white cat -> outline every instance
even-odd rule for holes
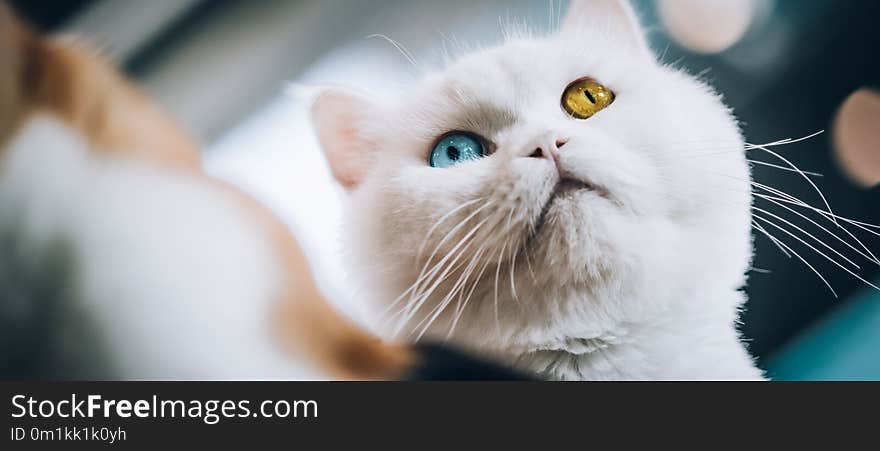
[[[445,339],[505,359],[558,380],[647,379],[763,379],[735,328],[752,253],[750,233],[750,174],[736,120],[713,89],[684,72],[658,64],[628,3],[618,0],[573,0],[562,27],[549,37],[514,37],[499,47],[471,54],[415,85],[399,104],[379,104],[345,91],[329,89],[317,97],[312,116],[335,177],[352,191],[347,228],[355,272],[386,334]]]

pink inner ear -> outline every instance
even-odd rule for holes
[[[363,157],[355,154],[359,146],[355,143],[361,142],[357,129],[353,126],[343,126],[339,132],[341,140],[346,143],[350,143],[351,148],[346,150],[340,155],[336,155],[332,157],[328,154],[328,158],[333,158],[338,161],[331,162],[331,169],[337,181],[347,189],[352,189],[359,185],[363,180],[366,174],[366,165]]]
[[[359,97],[344,92],[328,91],[319,96],[312,108],[312,114],[317,133],[333,175],[339,183],[347,189],[353,189],[363,181],[372,164],[372,156],[375,146],[365,138],[358,128],[370,108],[370,104]]]

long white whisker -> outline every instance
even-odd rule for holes
[[[440,242],[432,255],[425,263],[415,281],[386,307],[380,315],[388,320],[393,319],[397,314],[388,317],[388,313],[405,298],[407,294],[412,293],[411,299],[416,296],[421,283],[427,278],[432,276],[439,268],[442,263],[437,263],[428,274],[425,273],[428,266],[433,259],[439,247],[476,214],[483,208],[479,208],[473,213],[467,217],[449,231]],[[424,246],[436,227],[438,226],[450,216],[461,209],[478,201],[484,198],[479,198],[467,202],[454,209],[439,219],[427,233],[425,238],[419,248],[416,261],[418,261],[423,253]],[[488,203],[482,207],[487,207]]]
[[[717,152],[704,152],[680,155],[676,155],[674,159],[711,156],[755,150],[761,147],[777,147],[801,142],[813,138],[825,132],[822,130],[797,139],[787,138],[771,142],[759,144],[743,143],[732,141],[706,140],[692,140],[669,143],[666,145],[682,147],[688,150],[694,151],[709,150],[717,150]],[[655,146],[643,146],[639,149],[650,150]]]
[[[500,270],[504,252],[506,247],[508,243],[506,241],[502,247],[499,253],[497,265],[494,282],[494,296],[495,318],[496,329],[500,331],[500,326],[498,302],[499,299],[498,292]]]
[[[479,255],[475,254],[471,259],[466,267],[453,286],[444,297],[426,317],[414,327],[414,330],[419,328],[424,322],[424,326],[416,338],[416,341],[420,340],[433,323],[452,301],[457,293],[463,289],[476,264]]]
[[[536,287],[538,286],[538,282],[532,266],[531,259],[528,252],[527,249],[524,253],[528,270],[532,280],[534,286]]]
[[[790,247],[783,242],[777,240],[768,234],[763,229],[759,229],[763,233],[767,234],[768,238],[777,242],[795,256],[817,275],[821,280],[829,289],[832,293],[835,298],[838,297],[836,292],[827,280],[804,258]]]
[[[456,326],[464,312],[466,307],[474,292],[479,284],[486,269],[492,260],[487,258],[473,282],[459,310],[457,310],[454,318],[446,337],[447,341],[452,335]]]
[[[824,133],[826,130],[821,130],[799,138],[791,139],[793,138],[787,138],[773,142],[764,144],[758,144],[761,146],[770,147],[793,144],[811,139]],[[746,143],[747,148],[755,146],[754,144]]]
[[[745,159],[750,163],[774,168],[790,172],[798,172],[787,167],[758,160]],[[802,173],[810,176],[819,177],[823,177],[823,174],[814,172],[806,171],[802,171]]]
[[[758,197],[774,204],[804,219],[822,230],[842,243],[860,255],[873,263],[880,265],[880,261],[874,259],[857,248],[828,229],[812,219],[792,208],[776,200],[772,197],[763,195],[758,193],[753,193]]]
[[[474,241],[470,239],[490,217],[486,217],[461,239],[459,243],[444,257],[443,261],[448,260],[453,254],[456,257],[447,265],[447,269],[442,272],[435,280],[432,286],[426,291],[419,295],[422,299],[418,308],[412,310],[403,320],[401,326],[395,334],[399,332],[403,325],[409,322],[413,315],[430,296],[437,287],[444,281],[446,277],[453,268],[452,267],[462,256],[464,252]],[[460,251],[457,250],[466,243],[468,244]]]
[[[817,242],[859,270],[860,266],[823,241],[808,232],[802,228],[781,217],[762,208],[753,206],[753,209],[778,220],[800,232]]]
[[[874,235],[880,236],[878,233],[866,228],[856,221],[831,213],[811,205],[783,191],[757,182],[752,181],[751,184],[756,187],[763,190],[782,197],[773,199],[800,207],[809,209],[821,215],[826,219],[830,221],[829,216],[834,216],[843,221]],[[872,257],[874,262],[880,264],[880,260],[871,251],[868,247],[845,227],[839,226],[839,228],[861,246],[864,251]],[[766,196],[752,191],[752,194],[761,197]]]
[[[787,230],[768,220],[758,215],[755,215],[756,218],[765,222],[790,236],[806,246],[823,257],[827,260],[848,273],[854,277],[879,291],[880,291],[880,287],[878,287],[857,274],[808,243]]]
[[[755,193],[756,196],[769,200],[772,199],[784,203],[808,209],[822,215],[824,219],[830,220],[827,216],[831,215],[830,214],[819,208],[806,204],[780,197],[762,195]],[[854,240],[872,257],[871,260],[876,263],[880,264],[877,258],[863,242],[847,229],[841,226],[840,229],[843,231]],[[864,228],[858,225],[853,225],[856,227],[873,234],[880,236],[880,234]],[[837,218],[849,224],[848,218],[839,217]]]
[[[806,174],[790,161],[778,153],[766,147],[758,145],[752,145],[753,147],[769,153],[784,162],[790,167],[800,174],[804,180],[806,180],[814,189],[822,200],[829,212],[833,214],[833,211],[826,197],[819,188]],[[836,225],[840,226],[835,219],[834,221]],[[798,141],[789,141],[793,143]]]
[[[446,308],[458,292],[458,305],[463,304],[463,297],[467,286],[471,276],[478,265],[480,259],[487,249],[484,244],[474,254],[466,267],[456,282],[450,290],[432,311],[433,315],[427,322],[417,338],[418,341],[427,331],[436,319]],[[458,315],[459,307],[457,305],[454,315]],[[447,335],[447,340],[450,335],[452,327]],[[416,330],[421,324],[421,322],[415,326]]]
[[[449,239],[462,227],[483,210],[493,204],[492,201],[488,201],[483,205],[476,209],[457,225],[451,229],[435,247],[433,251],[425,263],[417,278],[417,281],[422,279],[428,266],[445,243]],[[422,289],[421,285],[418,285],[414,294],[415,295]],[[443,260],[448,259],[453,252],[450,252]],[[438,266],[436,264],[431,272],[438,270]],[[429,274],[423,277],[431,277],[431,275]]]
[[[773,244],[778,247],[783,254],[788,258],[792,257],[790,253],[783,247],[779,239],[774,236],[769,232],[765,230],[762,226],[753,220],[752,221],[752,227],[761,232],[769,239],[770,239]]]
[[[518,253],[513,245],[510,248],[510,253],[513,254],[511,260],[512,261],[510,269],[510,283],[512,292],[512,296],[516,303],[520,305],[520,301],[518,297],[516,288],[515,283],[515,270],[516,260]]]
[[[372,34],[365,37],[366,39],[379,38],[384,40],[389,43],[397,49],[401,54],[414,68],[418,68],[418,63],[414,57],[404,45],[393,39],[385,35],[381,34]]]
[[[869,233],[880,236],[880,233],[875,232],[865,227],[874,225],[857,221],[841,216],[836,215],[809,204],[786,192],[752,180],[747,180],[725,174],[718,174],[735,180],[744,181],[759,189],[781,197],[774,197],[759,193],[755,191],[750,191],[751,195],[769,200],[771,198],[781,202],[809,209],[821,215],[825,219],[833,223],[848,236],[854,240],[870,256],[870,260],[880,265],[880,261],[869,248],[843,225],[829,219],[834,217],[844,222],[852,225]]]
[[[444,221],[459,211],[477,202],[486,199],[484,198],[478,198],[466,202],[451,210],[442,216],[428,231],[418,249],[417,254],[416,261],[420,261],[423,255],[425,246],[433,233]]]

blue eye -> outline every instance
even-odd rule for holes
[[[438,142],[434,148],[430,156],[429,162],[432,167],[445,168],[466,161],[478,159],[486,155],[484,147],[478,138],[473,135],[462,132],[456,132],[447,135]]]

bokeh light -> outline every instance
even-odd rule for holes
[[[758,0],[657,0],[657,9],[662,22],[672,38],[681,45],[697,53],[709,54],[722,52],[737,43],[746,33],[756,17],[758,10]]]
[[[867,88],[862,88],[850,95],[842,105],[836,116],[834,127],[834,146],[838,162],[846,174],[855,182],[864,187],[872,187],[880,183],[880,92]]]

